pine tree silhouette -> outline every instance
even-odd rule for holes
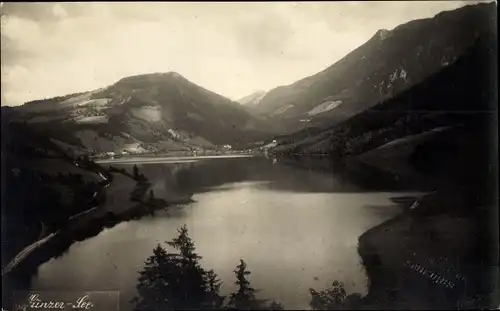
[[[344,284],[338,281],[334,281],[331,287],[323,291],[318,292],[311,288],[309,290],[311,297],[310,305],[313,310],[336,310],[359,309],[363,304],[362,295],[355,293],[347,296],[344,286]]]
[[[258,309],[258,302],[255,296],[255,289],[250,286],[250,282],[247,280],[247,276],[251,274],[251,272],[247,270],[247,266],[244,260],[240,259],[240,263],[234,271],[237,279],[235,283],[238,287],[238,291],[230,295],[230,300],[228,306],[229,309],[244,310],[249,310]]]
[[[208,296],[206,300],[207,302],[206,308],[211,309],[221,309],[224,301],[224,297],[219,294],[220,290],[220,287],[222,283],[218,278],[217,274],[213,270],[209,270],[205,276],[205,281],[208,287]]]
[[[139,170],[137,164],[134,164],[133,169],[133,174],[134,178],[138,178],[139,176]]]
[[[155,310],[217,309],[221,307],[224,298],[219,295],[220,285],[217,275],[213,270],[205,271],[200,265],[199,261],[202,257],[196,253],[194,244],[189,236],[187,227],[185,225],[178,230],[179,235],[171,241],[165,243],[179,253],[169,253],[159,244],[153,251],[153,255],[146,260],[144,268],[140,272],[137,288],[138,296],[132,300],[136,311]]]
[[[169,285],[167,280],[165,279],[166,273],[170,268],[168,264],[169,259],[166,250],[159,245],[153,250],[153,255],[148,258],[145,263],[145,267],[139,272],[140,275],[138,281],[139,281],[136,287],[138,294],[132,301],[135,305],[135,311],[145,311],[147,310],[154,311],[168,310],[172,303],[169,299],[168,290]]]

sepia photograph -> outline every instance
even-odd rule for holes
[[[59,310],[125,311],[217,310],[500,310],[498,151],[498,74],[497,1],[439,1],[81,2],[1,2],[1,227],[2,311]]]

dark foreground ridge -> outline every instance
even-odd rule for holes
[[[485,220],[438,212],[434,209],[453,201],[445,195],[432,194],[415,203],[407,212],[368,231],[359,238],[359,252],[367,271],[370,282],[368,295],[364,298],[365,304],[377,309],[491,309],[498,305],[498,294],[494,292],[498,282],[498,260],[493,253],[497,247],[493,244],[495,240],[491,235],[493,230]]]
[[[20,297],[11,295],[17,291],[25,291],[29,288],[32,276],[36,274],[39,266],[53,258],[61,256],[68,251],[71,245],[78,241],[86,240],[97,235],[106,228],[111,228],[122,222],[140,218],[146,215],[154,215],[157,210],[163,210],[177,204],[186,204],[193,201],[188,197],[180,197],[167,201],[161,198],[156,198],[150,188],[150,184],[143,174],[139,173],[136,165],[133,174],[123,169],[117,169],[113,167],[106,169],[94,163],[96,172],[106,172],[106,183],[102,188],[102,192],[111,185],[111,181],[117,176],[121,175],[135,183],[129,197],[130,204],[121,210],[109,210],[105,205],[105,199],[100,201],[98,205],[85,212],[71,217],[55,232],[44,238],[42,243],[28,252],[28,253],[2,272],[3,293],[2,306],[10,310]],[[103,192],[100,196],[106,196]]]

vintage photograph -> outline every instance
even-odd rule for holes
[[[499,283],[497,1],[409,1],[231,2],[1,2],[1,243],[2,311],[55,310],[132,311],[194,310],[492,310],[500,308]]]

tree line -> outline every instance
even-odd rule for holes
[[[159,244],[153,250],[153,254],[145,260],[145,265],[139,272],[138,282],[136,286],[137,294],[131,301],[135,306],[134,311],[191,310],[195,309],[200,310],[284,310],[283,304],[277,301],[258,299],[255,294],[257,290],[252,287],[248,278],[251,273],[242,258],[234,271],[237,289],[227,296],[223,296],[220,291],[222,283],[214,271],[203,268],[200,263],[201,256],[196,253],[195,245],[189,235],[185,224],[178,231],[178,237],[165,243],[176,251],[170,252]],[[309,290],[311,297],[310,305],[315,310],[349,309],[354,306],[358,306],[362,299],[359,294],[347,296],[343,283],[334,281],[331,288],[324,291]]]

